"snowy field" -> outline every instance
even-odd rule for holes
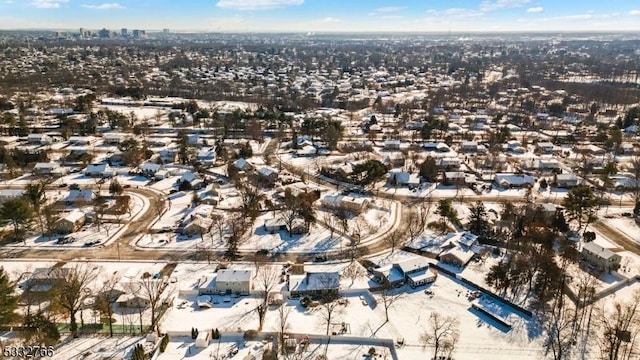
[[[424,294],[424,287],[416,289],[404,288],[405,293],[400,301],[389,310],[389,322],[385,322],[384,308],[379,298],[376,306],[373,302],[363,305],[359,296],[347,296],[345,304],[339,306],[332,322],[331,329],[344,322],[347,328],[346,336],[371,337],[393,339],[400,337],[404,338],[408,350],[420,344],[420,335],[425,331],[429,315],[433,312],[456,317],[460,322],[459,354],[475,354],[478,348],[482,348],[494,355],[504,359],[534,352],[541,348],[539,334],[532,321],[489,299],[480,299],[481,304],[509,320],[513,327],[510,331],[471,308],[471,304],[465,295],[474,290],[445,276],[439,276],[437,282],[428,287],[435,294],[431,297]],[[163,321],[163,331],[189,331],[192,326],[208,330],[213,324],[221,330],[235,331],[256,328],[258,324],[255,308],[260,300],[252,297],[238,297],[226,303],[220,300],[210,309],[199,310],[193,302],[196,298],[187,298],[189,305],[184,309],[173,309]],[[284,302],[285,311],[289,311],[290,331],[295,333],[324,334],[327,329],[321,315],[321,307],[306,309],[301,306],[298,300],[292,299]],[[267,313],[264,327],[264,331],[275,331],[278,326],[278,310],[273,306]],[[415,351],[408,351],[407,356],[400,359],[425,359],[409,355]],[[456,358],[471,359],[471,355]],[[425,355],[418,351],[414,356]]]

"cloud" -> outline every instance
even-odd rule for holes
[[[489,12],[504,9],[514,8],[518,8],[524,6],[532,0],[486,0],[481,3],[479,8],[483,12]]]
[[[83,4],[82,7],[84,8],[96,10],[109,10],[120,9],[124,9],[124,8],[121,4],[117,3],[104,3],[102,4]]]
[[[527,13],[539,13],[544,11],[544,8],[540,6],[536,6],[538,7],[532,7],[527,9]]]
[[[458,19],[462,18],[466,18],[482,16],[484,14],[479,11],[474,9],[464,8],[447,8],[449,9],[437,10],[431,9],[427,10],[427,14],[433,17],[445,17]]]
[[[69,1],[67,0],[32,0],[31,3],[32,6],[37,8],[44,9],[55,9],[60,8],[61,4],[67,3]]]
[[[222,8],[226,8],[240,10],[261,10],[294,6],[303,4],[305,0],[219,0],[216,6]]]
[[[633,10],[629,11],[629,15],[636,16],[636,15],[640,15],[640,9],[636,10]]]
[[[322,19],[318,22],[323,23],[339,23],[343,20],[341,20],[337,18],[331,17],[327,17]]]
[[[403,10],[407,8],[403,6],[386,6],[388,7],[383,7],[377,8],[372,11],[375,13],[389,13],[398,12]]]

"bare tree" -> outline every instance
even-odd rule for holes
[[[397,301],[402,299],[404,292],[396,290],[391,284],[387,282],[384,286],[380,294],[380,298],[384,307],[385,313],[385,319],[387,323],[389,320],[389,309],[392,308]]]
[[[459,321],[457,318],[444,316],[434,311],[429,317],[428,328],[421,336],[420,341],[426,346],[430,346],[434,348],[433,359],[437,358],[441,354],[449,355],[452,353],[459,338]]]
[[[352,222],[352,231],[349,244],[349,249],[352,263],[358,255],[358,246],[360,245],[366,231],[367,226],[361,218],[356,219],[358,220]]]
[[[330,237],[331,241],[334,237],[334,234],[338,225],[338,219],[330,212],[327,211],[323,213],[322,220],[325,226],[330,232]]]
[[[211,229],[216,232],[217,232],[219,239],[219,241],[222,241],[224,237],[224,232],[226,228],[226,224],[224,220],[224,216],[216,213],[213,213],[211,216],[212,222]],[[213,237],[211,234],[211,241],[213,247]]]
[[[279,339],[279,344],[280,354],[284,354],[284,347],[285,333],[289,328],[289,324],[288,319],[291,312],[291,307],[287,306],[280,306],[278,309],[278,325],[277,327]]]
[[[405,232],[400,229],[395,229],[387,234],[384,239],[385,243],[390,246],[392,251],[391,253],[393,254],[396,248],[400,246],[402,243],[406,235]]]
[[[548,338],[547,343],[547,349],[551,349],[554,360],[560,360],[568,358],[574,340],[572,336],[574,327],[573,318],[571,314],[570,307],[566,304],[565,297],[561,289],[558,289],[554,298],[550,306],[550,311],[547,312],[547,317],[545,323]]]
[[[351,281],[351,286],[352,286],[357,278],[365,275],[365,271],[363,269],[362,265],[361,265],[357,262],[353,261],[355,262],[352,262],[346,267],[342,273],[343,276],[350,279]]]
[[[599,337],[599,342],[602,359],[614,360],[623,359],[632,359],[637,358],[637,350],[636,342],[637,338],[640,333],[640,292],[636,292],[631,300],[625,303],[615,303],[613,307],[613,311],[607,311],[603,309],[601,318],[599,322],[601,326],[601,333]]]
[[[113,308],[120,294],[116,289],[117,284],[119,279],[114,274],[105,281],[100,289],[96,295],[95,308],[101,313],[106,315],[109,327],[110,335],[113,338]]]
[[[157,315],[163,296],[164,291],[167,286],[167,284],[164,280],[160,279],[155,279],[150,276],[142,278],[139,282],[141,294],[140,295],[142,296],[148,301],[151,312],[151,327],[153,328],[157,323]]]
[[[73,337],[77,337],[77,329],[76,314],[81,308],[85,299],[92,294],[89,285],[95,278],[95,273],[92,268],[85,264],[75,264],[74,266],[68,267],[54,267],[51,271],[51,276],[54,281],[54,285],[52,289],[54,294],[53,298],[57,300],[59,306],[63,308],[68,313],[70,320],[70,330]]]
[[[261,296],[261,301],[256,308],[259,318],[259,330],[263,328],[264,321],[268,307],[268,298],[269,294],[279,282],[280,273],[278,267],[273,265],[261,267],[259,271],[256,272],[256,278],[255,283],[256,289]]]
[[[322,303],[320,307],[320,314],[324,324],[326,325],[326,335],[329,335],[331,323],[340,312],[340,306],[338,302],[332,299],[328,299]]]

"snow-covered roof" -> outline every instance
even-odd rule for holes
[[[218,271],[216,281],[219,282],[250,282],[252,275],[252,270],[245,270],[223,269]]]
[[[316,273],[310,272],[306,274],[306,290],[324,290],[339,289],[339,279],[340,277],[338,272],[322,272]]]
[[[588,242],[583,245],[583,250],[586,250],[595,255],[603,259],[607,260],[612,257],[616,255],[614,252],[609,249],[603,247],[599,245],[592,241],[593,242]]]
[[[405,275],[413,271],[418,271],[429,267],[429,263],[426,258],[419,256],[415,257],[409,258],[399,262],[395,263],[394,262],[394,266],[398,268]]]
[[[67,221],[74,224],[85,217],[85,213],[79,210],[73,210],[66,216],[61,220]]]
[[[245,170],[249,168],[252,165],[243,158],[240,158],[233,163],[234,167],[235,167],[240,170]]]
[[[535,183],[535,179],[531,176],[522,174],[523,175],[517,174],[495,174],[495,182],[501,185],[508,185],[506,186],[513,185],[517,186],[520,185],[529,184],[533,185]]]
[[[162,165],[154,163],[148,162],[144,162],[140,167],[141,170],[143,171],[150,172],[154,173],[161,169]]]
[[[259,168],[257,171],[259,174],[265,177],[269,177],[273,175],[278,175],[278,170],[267,166],[266,166]]]
[[[462,264],[466,264],[470,261],[474,254],[475,253],[469,250],[464,250],[458,247],[455,247],[450,249],[446,250],[441,253],[440,252],[440,257],[444,256],[445,255],[449,255],[454,257]]]

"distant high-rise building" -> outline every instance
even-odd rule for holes
[[[128,36],[128,30],[126,28],[122,28],[121,31],[121,36],[125,37]]]
[[[145,30],[141,30],[135,29],[132,31],[133,37],[137,38],[144,37],[146,35],[146,31]]]
[[[166,28],[164,30],[163,28],[163,33],[165,33],[165,34],[170,32],[170,30]]]
[[[111,32],[108,29],[104,28],[98,32],[98,36],[101,38],[109,38],[111,36]]]

